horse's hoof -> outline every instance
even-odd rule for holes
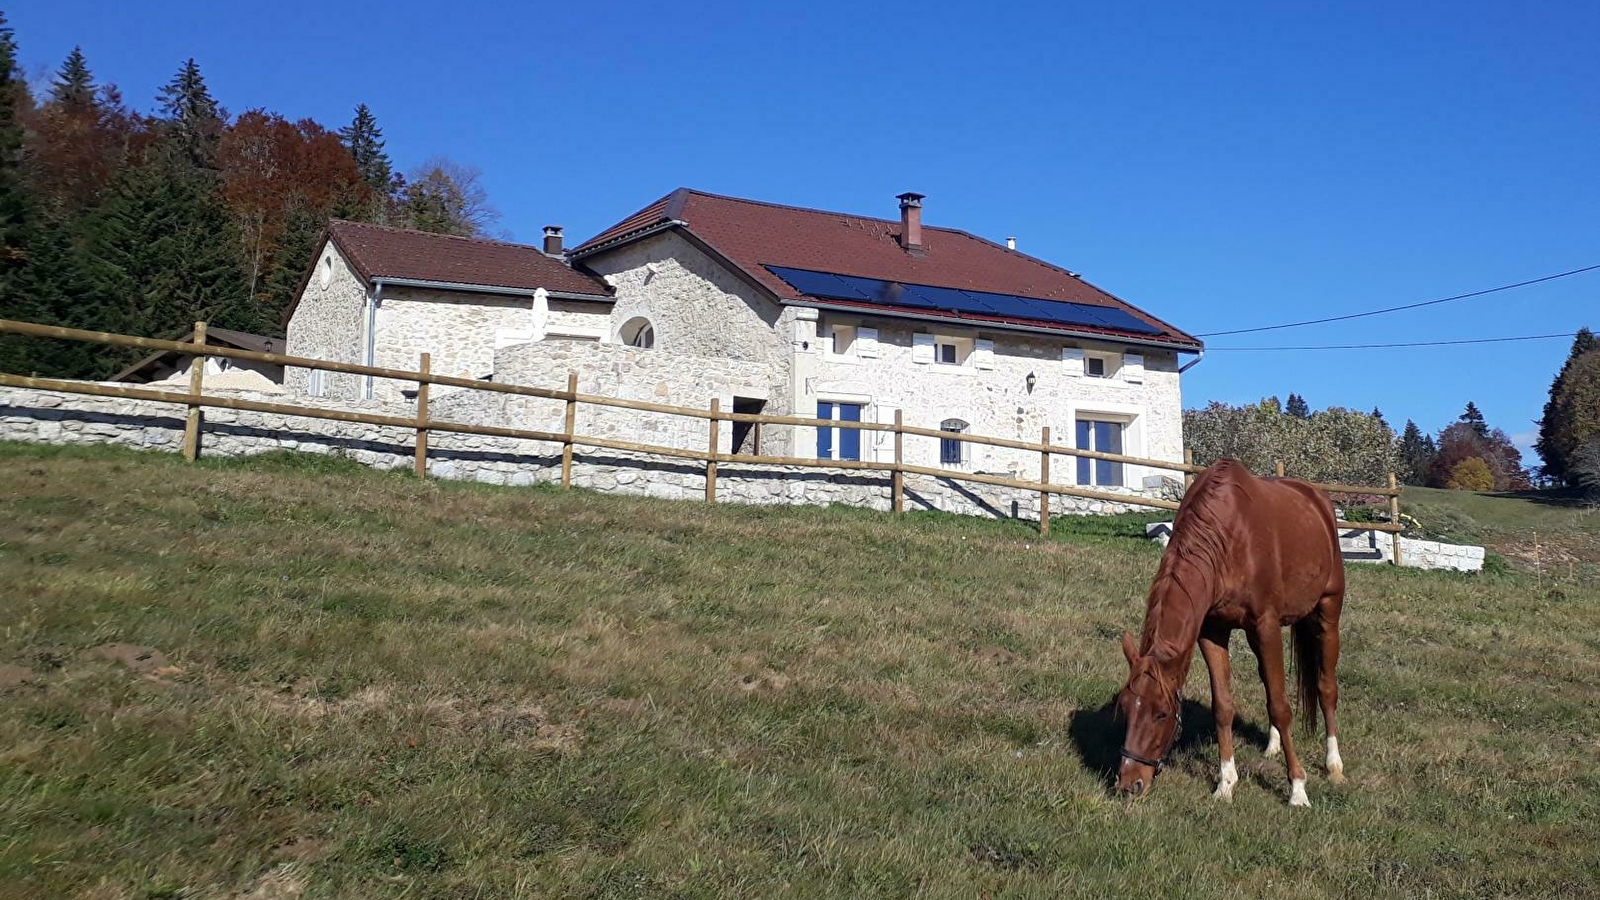
[[[1331,783],[1342,784],[1347,780],[1342,768],[1338,768],[1329,770],[1328,778]]]
[[[1311,804],[1306,792],[1304,781],[1296,779],[1292,783],[1291,796],[1289,802],[1290,807],[1300,807],[1309,808]]]
[[[1224,786],[1219,785],[1213,793],[1212,798],[1217,801],[1226,802],[1231,802],[1233,798],[1233,789],[1232,785]]]

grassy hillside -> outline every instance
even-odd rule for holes
[[[1401,499],[1405,509],[1429,531],[1454,541],[1481,544],[1511,560],[1517,567],[1557,580],[1595,581],[1600,578],[1600,505],[1573,492],[1486,493],[1407,487]]]
[[[1351,572],[1340,738],[1351,782],[1328,785],[1311,740],[1311,811],[1288,809],[1281,763],[1262,759],[1263,700],[1248,651],[1237,640],[1242,782],[1231,806],[1209,800],[1215,755],[1202,665],[1191,676],[1184,740],[1150,800],[1129,804],[1107,797],[1104,776],[1122,736],[1105,706],[1125,671],[1115,637],[1137,626],[1159,551],[1125,523],[1096,522],[1043,541],[1022,525],[838,510],[742,508],[440,483],[288,459],[184,466],[170,456],[0,446],[0,450],[0,897],[909,897],[1573,896],[1594,889],[1600,830],[1600,589],[1520,575],[1470,576],[1364,567]]]

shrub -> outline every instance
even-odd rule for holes
[[[1495,488],[1495,480],[1489,466],[1482,458],[1474,456],[1461,460],[1452,468],[1446,486],[1451,490],[1490,491]]]
[[[1290,476],[1316,481],[1380,485],[1395,468],[1394,434],[1386,423],[1368,413],[1335,407],[1315,412],[1304,418],[1288,414],[1273,397],[1252,405],[1234,406],[1213,402],[1203,409],[1184,412],[1185,444],[1195,451],[1196,462],[1206,466],[1222,458],[1235,458],[1259,475],[1273,472],[1275,462],[1281,460]]]

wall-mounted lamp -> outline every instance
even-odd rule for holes
[[[1037,382],[1036,374],[1030,371],[1026,377],[1026,385],[1028,393],[1032,393]]]

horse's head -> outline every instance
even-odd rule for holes
[[[1123,633],[1122,648],[1129,665],[1129,677],[1116,698],[1118,712],[1127,724],[1118,770],[1117,792],[1133,797],[1141,797],[1148,793],[1161,766],[1163,758],[1177,738],[1181,727],[1179,698],[1176,688],[1170,685],[1153,658],[1139,655],[1133,635]]]

